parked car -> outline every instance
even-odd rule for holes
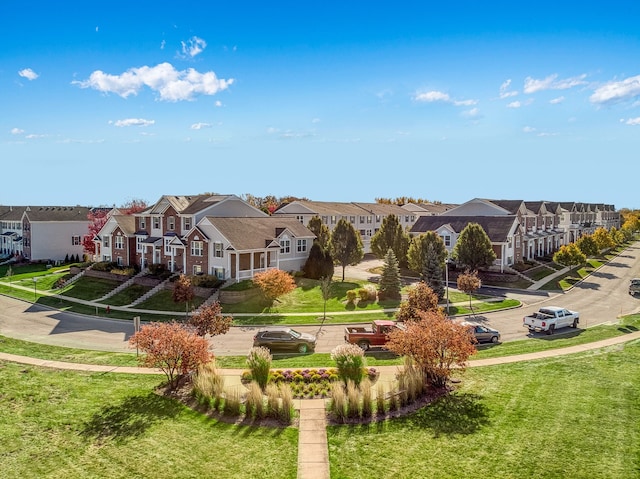
[[[634,278],[630,280],[629,289],[629,294],[633,295],[634,296],[638,293],[640,293],[640,278]]]
[[[579,313],[565,308],[554,306],[547,306],[539,309],[538,311],[523,318],[523,326],[528,328],[530,332],[545,332],[549,335],[553,334],[556,329],[569,326],[573,328],[577,328],[579,321]]]
[[[366,351],[372,347],[384,347],[388,340],[389,333],[395,330],[405,328],[400,324],[390,320],[374,320],[371,325],[366,327],[360,326],[349,326],[345,327],[344,338],[345,342],[349,343],[356,344],[362,349]]]
[[[463,322],[462,324],[471,328],[474,335],[478,343],[487,343],[485,342],[498,343],[500,340],[500,332],[494,329],[487,326],[480,325],[468,322]]]
[[[296,351],[300,353],[306,353],[315,349],[316,343],[316,337],[310,334],[300,332],[288,327],[273,327],[260,330],[253,338],[253,347],[265,347],[272,351]]]

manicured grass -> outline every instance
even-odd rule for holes
[[[96,300],[116,288],[120,283],[114,280],[86,276],[76,281],[62,291],[65,296],[86,300]]]
[[[104,304],[108,304],[114,306],[125,306],[130,304],[139,298],[152,289],[151,287],[137,284],[134,284],[130,286],[103,301]]]
[[[547,478],[624,479],[638,477],[640,469],[640,380],[640,342],[636,342],[607,350],[563,357],[467,370],[461,377],[462,381],[454,394],[438,400],[408,417],[367,426],[334,426],[327,429],[332,478],[375,478],[411,479],[420,477],[455,478]]]
[[[172,291],[166,290],[162,290],[152,296],[148,299],[136,306],[137,309],[143,309],[181,313],[185,314],[186,310],[186,306],[185,303],[177,303],[173,301],[173,296]],[[206,298],[195,296],[190,303],[189,311],[198,307],[203,303]]]
[[[231,425],[207,417],[186,407],[174,400],[153,393],[165,376],[98,374],[43,369],[0,361],[3,386],[0,396],[0,456],[2,460],[1,477],[12,478],[137,478],[149,477],[160,478],[229,477],[296,478],[298,430],[294,428],[264,428]]]

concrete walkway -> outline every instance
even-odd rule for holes
[[[299,411],[298,479],[330,479],[330,470],[326,426],[326,400],[322,399],[296,400]],[[469,361],[469,367],[480,367],[561,356],[608,347],[640,339],[640,330],[625,335],[586,344],[520,355]],[[91,371],[109,373],[138,374],[164,374],[159,369],[81,364],[39,359],[0,352],[0,360],[51,368],[66,370]],[[243,369],[220,369],[225,378],[225,385],[239,385]],[[400,366],[383,366],[378,368],[381,376],[379,380],[391,381]]]

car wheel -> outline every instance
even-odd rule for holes
[[[498,341],[498,337],[496,336],[492,336],[491,338],[491,342],[493,343],[497,343]]]
[[[363,340],[358,342],[358,345],[362,350],[367,351],[370,347],[370,345],[368,341]]]
[[[572,328],[577,328],[578,323],[578,319],[574,319],[573,323],[572,324]]]
[[[551,325],[547,331],[548,336],[553,334],[555,329],[555,325]]]
[[[298,347],[298,352],[303,354],[308,352],[308,346],[305,344],[300,344]]]

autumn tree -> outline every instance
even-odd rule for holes
[[[379,282],[379,298],[384,299],[399,299],[401,296],[401,286],[399,266],[393,249],[389,248],[384,258],[384,262]]]
[[[570,243],[570,244],[561,246],[559,250],[553,255],[553,261],[559,264],[570,267],[575,266],[581,265],[585,263],[587,259],[585,255],[578,247],[575,243]]]
[[[174,283],[172,296],[174,302],[179,303],[185,303],[185,309],[186,315],[188,315],[190,302],[192,301],[195,295],[190,277],[182,273]]]
[[[470,305],[470,310],[473,311],[472,304],[472,294],[476,291],[481,287],[481,281],[476,270],[471,271],[467,270],[463,273],[457,276],[457,285],[458,289],[469,295],[469,299]]]
[[[331,253],[334,261],[342,267],[342,280],[344,283],[345,275],[345,266],[358,264],[362,259],[364,255],[362,241],[359,233],[354,228],[352,224],[342,217],[338,222],[331,235]]]
[[[194,330],[198,336],[203,337],[207,335],[214,336],[225,334],[228,332],[233,322],[233,316],[224,316],[222,313],[222,308],[218,300],[201,307],[198,311],[191,315],[187,322]]]
[[[577,246],[580,250],[586,257],[591,257],[599,255],[599,249],[592,235],[587,234],[582,236],[575,242]]]
[[[319,216],[315,215],[309,221],[307,225],[308,229],[312,231],[317,238],[313,241],[318,243],[324,251],[325,250],[329,249],[330,245],[331,232],[326,224],[324,224]]]
[[[96,254],[94,239],[106,223],[108,219],[108,215],[109,209],[104,207],[99,208],[94,208],[89,211],[87,215],[88,222],[88,233],[82,237],[83,252],[92,256]]]
[[[314,242],[309,252],[309,255],[303,267],[303,271],[306,277],[312,279],[319,279],[327,276],[332,277],[334,273],[334,268],[333,259],[330,253],[327,249],[323,249],[317,241]]]
[[[290,292],[296,288],[296,284],[294,278],[288,273],[279,269],[268,269],[268,270],[254,274],[253,282],[261,291],[266,301],[271,305],[277,298]]]
[[[615,242],[607,229],[603,227],[598,227],[595,231],[592,236],[599,250],[599,252],[603,250],[615,247]]]
[[[461,232],[454,248],[453,255],[457,262],[463,264],[470,270],[477,270],[480,268],[490,266],[496,258],[496,254],[493,250],[491,242],[488,236],[480,224],[476,223],[469,223]]]
[[[192,372],[197,371],[198,367],[207,363],[212,359],[212,355],[209,351],[209,344],[207,340],[190,331],[183,324],[175,322],[162,323],[154,322],[143,326],[130,338],[129,343],[131,347],[139,348],[143,353],[138,359],[142,366],[161,369],[166,376],[170,389],[175,389],[179,383],[180,379]]]
[[[470,329],[464,325],[446,318],[442,311],[431,311],[418,311],[416,320],[405,323],[405,328],[392,331],[386,344],[386,348],[397,354],[409,357],[424,374],[428,382],[435,387],[445,387],[454,370],[465,369],[468,359],[477,351],[474,346],[475,340]]]
[[[438,297],[428,285],[423,280],[415,285],[410,287],[407,294],[407,300],[402,301],[396,313],[396,321],[403,322],[413,321],[419,319],[418,312],[433,311],[441,311],[438,302]]]
[[[132,215],[140,212],[145,210],[148,206],[145,200],[134,198],[124,203],[119,209],[122,215]]]
[[[388,250],[392,249],[398,261],[400,267],[407,267],[407,252],[409,247],[410,239],[409,235],[405,232],[397,216],[395,215],[388,215],[383,220],[380,229],[375,233],[371,239],[371,252],[382,260],[386,255]]]
[[[408,261],[410,270],[420,273],[421,280],[425,281],[438,296],[440,300],[444,295],[444,265],[447,255],[446,247],[441,237],[435,231],[430,231],[412,238],[408,253]]]

